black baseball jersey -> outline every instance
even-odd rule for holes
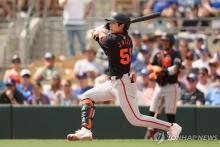
[[[195,105],[197,100],[198,101],[200,101],[203,105],[205,102],[204,94],[200,91],[197,89],[196,90],[196,91],[192,93],[193,92],[190,92],[186,89],[182,89],[181,92],[181,99],[183,103],[184,104],[188,104]]]
[[[157,79],[157,83],[162,86],[166,85],[167,84],[173,84],[178,82],[178,72],[174,75],[168,75],[168,73],[167,68],[173,65],[174,61],[176,58],[181,60],[181,56],[179,52],[174,50],[171,50],[168,52],[164,50],[162,50],[156,54],[155,55],[153,58],[152,65],[157,65],[161,67],[163,67],[163,69],[164,69],[162,73],[158,75]],[[168,65],[164,65],[167,64],[166,61],[167,57],[168,58],[170,58],[170,64]]]
[[[17,90],[16,89],[13,93],[15,99],[19,104],[23,104],[24,96],[21,94],[23,93],[21,93]],[[4,91],[0,96],[0,104],[10,104],[11,102],[9,98],[6,93],[6,91]]]
[[[97,40],[100,45],[108,57],[109,65],[109,75],[112,76],[117,76],[125,74],[130,72],[130,68],[132,57],[132,52],[133,46],[132,41],[129,35],[127,34],[118,34],[114,33],[116,34],[107,34],[107,36],[101,38],[101,40]]]

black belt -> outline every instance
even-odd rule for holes
[[[114,76],[109,76],[109,80],[110,80],[114,77],[115,80],[120,79],[124,76],[122,75],[126,75],[124,74],[120,75]],[[130,76],[130,73],[125,73],[129,76]]]

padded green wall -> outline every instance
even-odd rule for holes
[[[18,106],[14,107],[8,106],[0,106],[0,139],[10,138],[19,139],[64,139],[68,133],[74,132],[76,130],[80,128],[81,116],[81,106],[62,107],[42,106]],[[94,138],[101,139],[140,139],[144,138],[146,132],[146,128],[136,127],[132,126],[126,119],[120,107],[116,106],[96,106],[95,117],[93,123],[93,128]],[[219,116],[220,112],[220,107],[202,107],[198,108],[194,107],[182,107],[177,109],[177,121],[183,128],[182,135],[216,135],[220,138],[220,126],[219,128],[220,120]],[[148,114],[148,107],[140,107],[141,114]],[[160,118],[166,120],[166,116],[162,113]]]

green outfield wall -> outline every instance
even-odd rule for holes
[[[81,107],[79,106],[64,107],[56,106],[20,106],[12,107],[9,105],[0,106],[0,139],[62,139],[66,137],[66,134],[73,132],[80,127],[80,119],[81,121],[80,111]],[[126,119],[121,110],[119,106],[103,106],[99,105],[101,106],[96,106],[95,118],[93,122],[94,129],[93,127],[94,138],[101,139],[140,139],[144,138],[146,132],[146,128],[136,127],[132,126]],[[220,107],[202,107],[198,108],[194,107],[180,107],[177,111],[177,123],[182,124],[183,129],[182,135],[215,135],[220,139]],[[149,114],[148,107],[140,107],[141,114]],[[166,116],[162,112],[160,119],[166,120]]]

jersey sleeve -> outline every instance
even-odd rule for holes
[[[157,52],[153,57],[152,61],[151,62],[152,65],[157,65],[157,64],[158,58],[157,60],[158,56],[157,58],[158,54]]]
[[[110,47],[114,41],[113,42],[114,38],[114,35],[110,34],[108,34],[108,35],[97,40],[97,41],[101,47],[104,51],[105,53],[108,52],[108,51]]]

